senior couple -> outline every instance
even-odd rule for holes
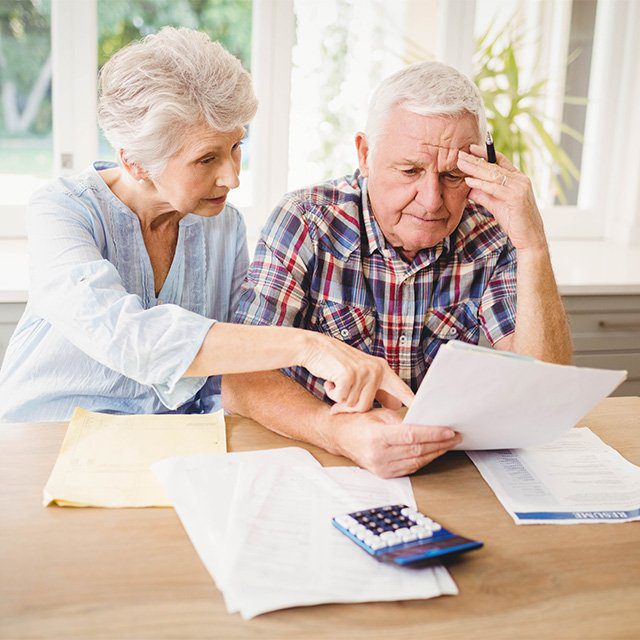
[[[31,278],[29,302],[7,350],[0,377],[0,418],[5,421],[66,420],[76,406],[111,413],[202,413],[224,406],[230,412],[248,416],[277,432],[343,455],[386,478],[414,472],[458,443],[460,437],[446,425],[427,427],[402,424],[401,404],[408,405],[441,344],[453,338],[477,344],[481,329],[494,347],[564,364],[570,357],[570,334],[551,268],[545,236],[529,180],[499,153],[497,166],[486,163],[481,144],[487,127],[479,91],[465,76],[439,62],[411,65],[383,81],[372,98],[365,130],[355,136],[359,167],[355,173],[285,195],[266,223],[250,267],[243,218],[226,199],[238,183],[243,135],[258,106],[247,73],[235,58],[201,32],[167,28],[117,52],[101,71],[98,119],[105,136],[119,152],[120,164],[96,162],[80,175],[58,179],[35,193],[27,209]]]

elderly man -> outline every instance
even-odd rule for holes
[[[479,91],[464,75],[438,62],[410,65],[383,82],[372,98],[365,132],[356,134],[359,172],[286,195],[263,229],[235,319],[241,323],[289,325],[327,333],[386,361],[415,392],[440,346],[451,338],[477,344],[481,328],[495,349],[507,350],[558,363],[568,362],[571,354],[570,332],[552,272],[543,226],[529,180],[499,153],[497,165],[487,163],[482,145],[487,125]],[[402,424],[397,404],[383,392],[376,396],[384,406],[364,413],[337,413],[328,405],[327,385],[303,368],[223,378],[223,402],[230,411],[254,418],[272,430],[347,457],[385,478],[413,473],[455,445],[460,437],[445,425],[429,427]],[[490,397],[486,402],[499,403],[501,398]],[[459,389],[460,401],[464,402],[464,389]]]

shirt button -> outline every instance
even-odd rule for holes
[[[455,335],[459,332],[458,331],[455,327],[451,327],[449,330],[449,334],[451,335]]]
[[[407,342],[407,338],[405,334],[401,335],[399,340],[400,344],[405,344]]]
[[[159,305],[163,304],[163,301],[160,299],[157,300],[157,305]]]
[[[343,337],[348,337],[349,335],[349,331],[346,329],[342,329],[341,332],[340,332]]]

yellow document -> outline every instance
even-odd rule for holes
[[[76,407],[57,460],[43,492],[44,505],[54,504],[78,507],[157,507],[172,506],[170,501],[150,470],[151,464],[164,458],[202,453],[226,453],[226,434],[223,410],[212,414],[126,415],[114,415],[91,412]]]

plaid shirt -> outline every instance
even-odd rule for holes
[[[421,250],[409,265],[387,242],[369,208],[365,178],[357,173],[288,194],[270,217],[263,230],[242,291],[236,318],[237,323],[302,327],[328,334],[366,352],[386,359],[391,367],[415,392],[440,346],[451,338],[477,344],[480,326],[492,344],[515,330],[516,251],[493,217],[481,206],[469,203],[455,232],[434,247]],[[297,367],[284,371],[325,401],[323,383],[303,368]]]

